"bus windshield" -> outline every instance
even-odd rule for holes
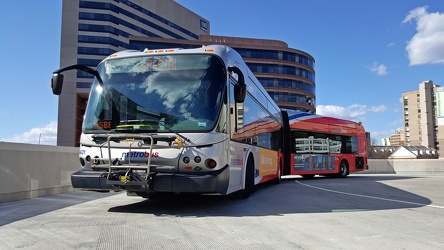
[[[88,102],[83,125],[83,133],[96,133],[113,131],[136,132],[165,132],[173,130],[177,132],[197,132],[210,131],[216,124],[225,97],[226,85],[226,71],[221,59],[213,55],[181,54],[177,55],[162,55],[111,59],[100,64],[97,69],[103,81],[103,88],[95,78]]]

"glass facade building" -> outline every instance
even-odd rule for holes
[[[238,51],[254,74],[276,102],[281,108],[315,112],[316,89],[315,78],[315,59],[307,53],[296,49],[289,48],[285,42],[273,40],[255,39],[214,36],[210,35],[210,22],[172,0],[97,0],[91,1],[63,0],[62,15],[62,26],[60,67],[76,64],[81,64],[95,68],[105,57],[117,51],[128,49],[192,48],[212,44],[223,44],[231,47]],[[59,98],[58,117],[57,146],[78,146],[84,114],[93,77],[82,71],[64,71],[65,81],[63,91]]]
[[[91,1],[63,0],[62,11],[62,24],[61,47],[60,67],[76,64],[82,64],[92,67],[96,67],[100,61],[114,52],[129,49],[129,41],[131,36],[143,36],[157,38],[167,38],[179,40],[197,40],[200,35],[210,33],[210,25],[209,21],[189,10],[172,0],[95,0]],[[58,133],[57,146],[78,146],[85,109],[92,80],[91,75],[81,71],[69,71],[64,73],[65,82],[62,94],[59,98],[58,119]]]

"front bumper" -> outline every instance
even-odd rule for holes
[[[139,192],[171,192],[180,193],[184,192],[191,193],[215,193],[226,194],[228,189],[229,179],[229,166],[227,165],[223,168],[214,172],[196,173],[187,174],[183,173],[160,173],[152,174],[152,179],[143,184],[139,182],[134,183],[130,182],[124,182],[107,180],[108,172],[103,172],[82,170],[74,173],[71,176],[71,180],[73,188],[77,188],[85,190],[98,191],[119,190],[123,190]]]

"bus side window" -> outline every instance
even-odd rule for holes
[[[340,153],[341,151],[342,144],[340,136],[330,136],[329,139],[329,147],[330,153]]]
[[[293,141],[292,153],[309,153],[310,151],[309,140],[309,136],[307,132],[297,131],[293,131],[291,140]]]
[[[237,119],[237,106],[234,100],[234,94],[233,96],[234,90],[234,84],[233,80],[230,79],[229,90],[229,98],[230,120],[230,137],[233,138],[235,133],[236,133],[238,128]]]

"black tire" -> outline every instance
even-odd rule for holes
[[[248,198],[254,191],[254,186],[255,188],[254,181],[254,164],[252,159],[250,157],[247,162],[246,168],[245,181],[245,187],[242,191],[241,189],[241,198],[244,199]]]
[[[278,184],[280,184],[282,180],[282,175],[281,168],[279,165],[278,173],[278,177],[273,180],[273,183]]]
[[[347,161],[343,160],[340,165],[339,172],[337,175],[338,177],[343,178],[347,177],[349,173],[349,170]]]

